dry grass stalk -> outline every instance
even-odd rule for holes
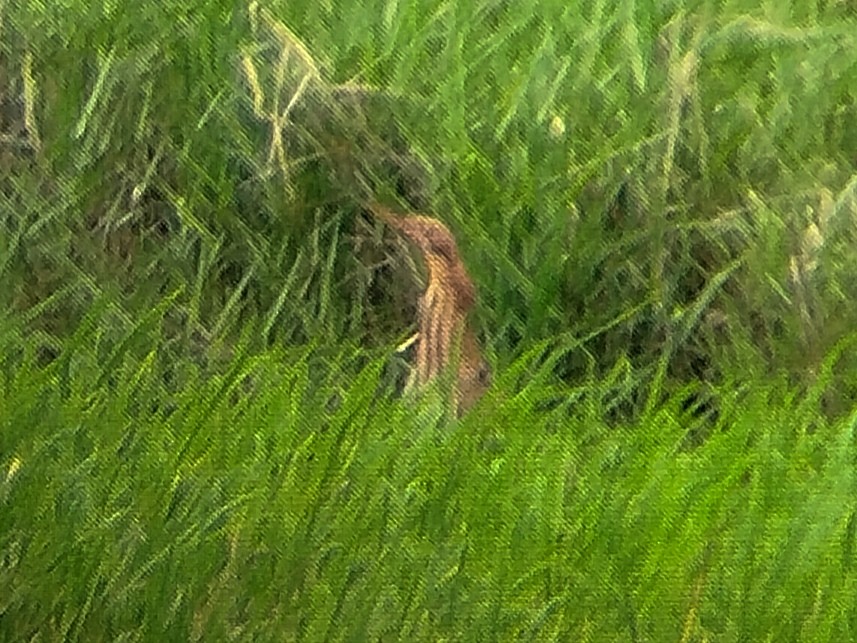
[[[467,318],[475,303],[476,293],[474,285],[459,255],[455,240],[448,228],[436,219],[420,215],[399,216],[383,206],[371,203],[370,208],[376,217],[395,229],[417,246],[427,267],[427,283],[418,305],[418,340],[415,366],[407,387],[423,387],[441,374],[448,366],[458,364],[452,402],[459,416],[468,410],[484,393],[490,383],[490,369],[483,357],[477,340]]]
[[[800,238],[798,251],[790,257],[789,267],[790,279],[801,320],[801,335],[805,347],[812,355],[817,349],[821,333],[819,312],[816,308],[818,283],[816,276],[820,255],[825,243],[825,234],[833,207],[833,198],[828,189],[821,189],[820,202],[815,215],[806,226]]]

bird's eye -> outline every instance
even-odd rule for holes
[[[455,262],[456,259],[454,250],[451,244],[446,240],[434,240],[431,247],[432,252],[433,252],[449,262]]]
[[[483,362],[480,366],[477,376],[480,383],[485,386],[489,386],[491,382],[491,372],[490,368],[487,364]]]
[[[433,254],[450,262],[455,262],[457,257],[455,242],[446,231],[433,226],[428,226],[425,232],[425,238],[427,242],[427,249]]]

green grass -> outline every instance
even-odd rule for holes
[[[456,426],[439,426],[429,404],[413,411],[377,392],[384,356],[359,366],[319,359],[319,350],[275,350],[260,356],[241,350],[227,371],[213,378],[188,368],[173,392],[165,389],[158,359],[160,334],[140,331],[149,355],[105,363],[94,336],[82,335],[47,369],[36,368],[31,354],[4,376],[2,515],[2,622],[5,638],[85,639],[205,639],[414,640],[493,638],[616,640],[851,639],[854,629],[853,595],[855,415],[808,429],[807,398],[790,397],[782,379],[763,386],[729,388],[715,433],[700,446],[687,448],[690,417],[671,402],[635,426],[607,427],[595,405],[577,405],[571,413],[535,414],[532,398],[522,394],[503,400],[491,395]],[[344,387],[339,373],[355,373]]]
[[[857,219],[857,15],[852,2],[489,2],[269,2],[261,9],[213,0],[203,3],[8,3],[0,8],[0,621],[0,640],[849,640],[854,638],[854,463],[857,386],[855,223]],[[396,397],[402,359],[391,348],[409,334],[413,301],[407,266],[379,227],[364,218],[360,202],[370,196],[439,216],[454,230],[481,297],[475,320],[496,373],[491,391],[469,415],[454,422],[433,400]]]

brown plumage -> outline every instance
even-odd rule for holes
[[[433,218],[421,215],[398,216],[380,204],[371,204],[370,209],[376,217],[391,226],[416,245],[427,267],[427,283],[418,305],[418,338],[416,362],[409,385],[423,386],[435,378],[451,363],[458,363],[457,376],[452,401],[459,416],[469,409],[484,393],[490,382],[490,368],[482,356],[476,337],[468,322],[468,315],[475,303],[476,293],[474,285],[461,260],[454,237],[445,225]]]

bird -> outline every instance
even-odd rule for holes
[[[476,288],[459,254],[455,238],[447,227],[437,219],[420,214],[399,215],[377,202],[370,202],[369,209],[375,217],[401,234],[418,248],[426,266],[427,280],[417,306],[417,343],[415,364],[405,390],[425,387],[451,365],[458,365],[451,401],[458,417],[463,416],[483,395],[491,384],[491,369],[483,355],[468,318],[476,303]]]

